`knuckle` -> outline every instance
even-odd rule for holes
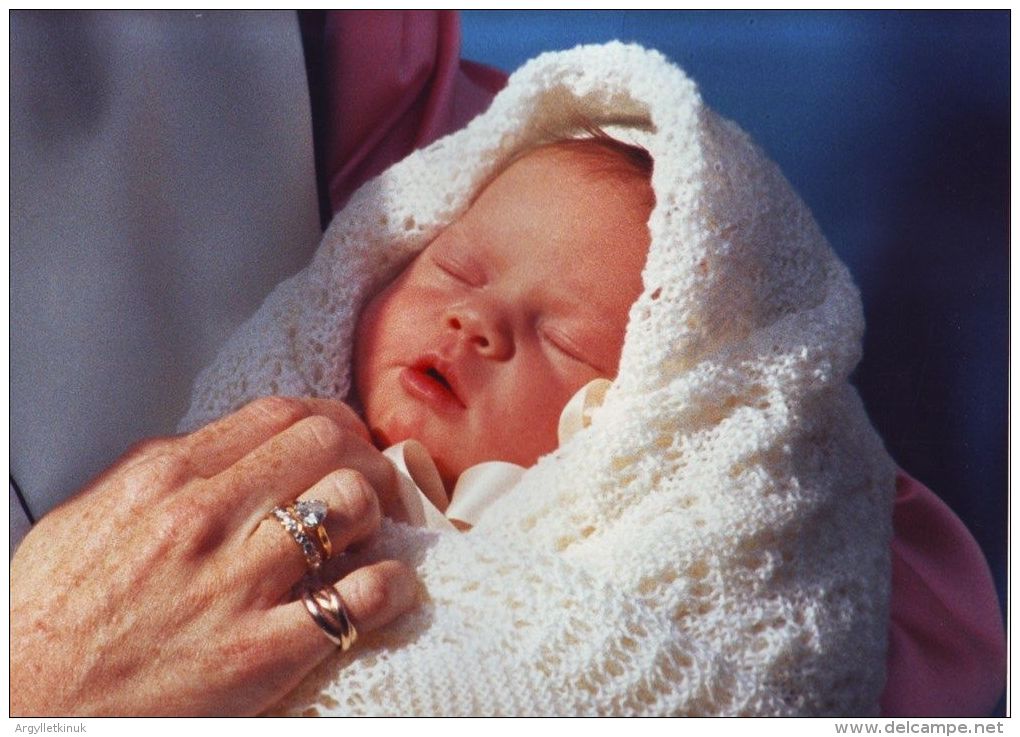
[[[337,423],[326,417],[319,415],[304,418],[299,424],[301,431],[307,435],[317,445],[323,450],[332,450],[338,447],[342,440],[343,432]]]
[[[156,437],[146,439],[134,444],[125,456],[127,463],[122,466],[122,476],[129,494],[143,497],[147,499],[154,494],[162,494],[181,483],[191,473],[191,463],[187,448],[182,445],[177,438]]]
[[[172,550],[182,552],[187,549],[201,537],[203,514],[204,510],[200,502],[193,500],[186,503],[181,497],[176,497],[171,501],[164,505],[154,517],[151,523],[150,539],[163,558]]]
[[[344,469],[331,473],[329,478],[336,491],[345,516],[354,520],[363,520],[370,524],[378,522],[380,515],[378,500],[375,493],[369,483],[361,473],[352,469]]]
[[[244,409],[275,424],[289,424],[306,417],[308,413],[304,403],[297,399],[279,396],[266,396],[253,400]]]

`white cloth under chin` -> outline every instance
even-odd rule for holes
[[[404,507],[405,521],[415,526],[444,531],[462,531],[476,525],[493,502],[515,486],[527,470],[522,466],[505,461],[490,461],[471,466],[459,476],[452,493],[448,496],[435,463],[423,444],[416,440],[410,439],[386,448],[383,455],[392,462],[398,472],[399,494]],[[590,424],[592,412],[600,406],[611,383],[608,379],[596,379],[586,385],[573,396],[561,413],[558,428],[558,441],[562,446],[576,433]]]

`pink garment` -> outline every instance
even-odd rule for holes
[[[887,683],[881,702],[882,716],[984,716],[990,714],[1004,690],[1006,654],[1004,629],[994,582],[981,549],[957,516],[925,486],[901,471],[898,475],[893,521],[894,525],[891,616],[887,662]]]
[[[327,13],[325,32],[325,60],[331,86],[326,90],[329,137],[325,144],[330,200],[335,213],[362,182],[378,174],[414,150],[460,128],[486,108],[497,91],[507,83],[504,72],[460,59],[460,21],[456,11],[348,11]]]
[[[923,485],[900,471],[894,513],[892,593],[887,678],[881,705],[883,716],[983,716],[991,713],[1005,685],[1005,636],[996,593],[986,561],[975,540],[951,510]],[[327,13],[325,42],[330,88],[326,90],[330,137],[326,143],[330,197],[334,212],[362,182],[416,149],[460,127],[484,109],[507,80],[501,71],[459,60],[459,19],[453,11],[349,11]]]

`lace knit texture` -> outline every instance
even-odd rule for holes
[[[642,294],[631,310],[618,378],[589,427],[542,460],[465,535],[440,534],[387,523],[368,557],[391,556],[412,562],[428,594],[424,607],[325,663],[274,711],[289,714],[502,715],[644,714],[741,715],[875,715],[884,678],[894,468],[847,379],[860,355],[863,315],[856,289],[805,207],[776,168],[740,129],[705,107],[694,83],[662,55],[636,46],[614,43],[540,55],[516,72],[488,110],[462,130],[412,155],[362,187],[332,223],[311,265],[276,289],[196,382],[192,407],[180,428],[189,430],[265,393],[343,397],[348,393],[351,336],[360,306],[466,207],[474,193],[514,155],[559,134],[568,135],[578,113],[648,148],[655,162],[652,180],[657,202],[649,222],[652,239]]]

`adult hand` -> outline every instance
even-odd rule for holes
[[[11,563],[11,713],[17,715],[256,714],[275,703],[336,648],[290,592],[307,569],[300,547],[276,520],[266,517],[273,507],[301,499],[322,499],[329,506],[325,526],[335,552],[368,539],[378,527],[381,509],[375,491],[393,495],[394,471],[368,440],[366,429],[349,409],[336,401],[274,398],[260,399],[190,435],[145,441],[131,450],[77,496],[42,519],[25,539]],[[387,624],[417,601],[417,583],[406,565],[384,560],[352,571],[335,585],[359,634]]]

